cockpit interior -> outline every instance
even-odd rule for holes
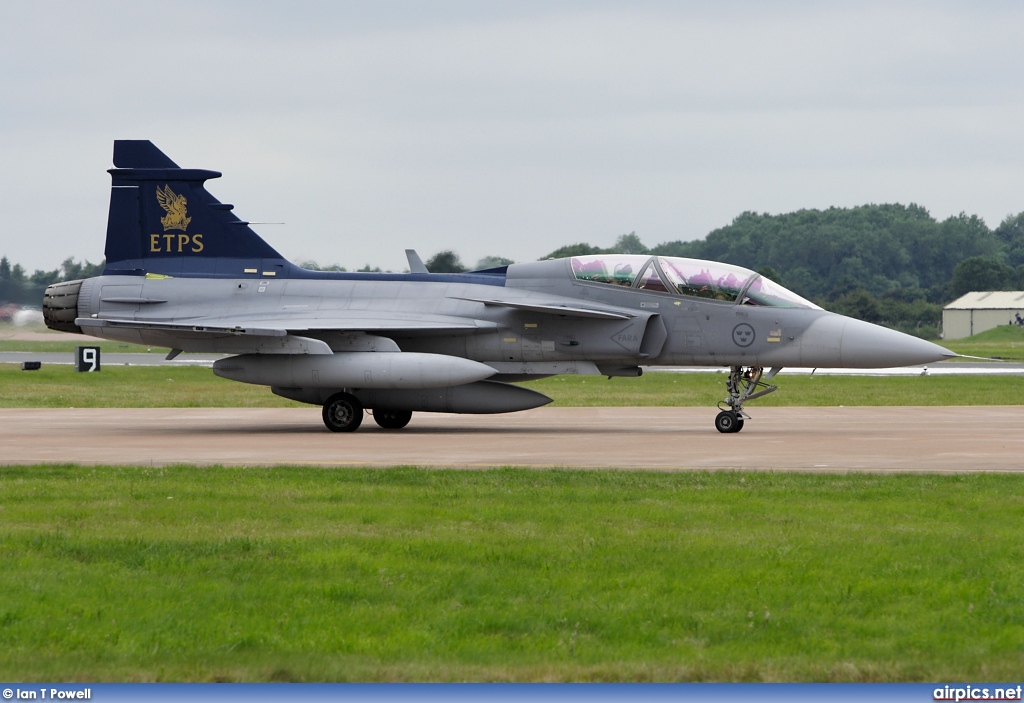
[[[613,254],[572,257],[571,265],[576,280],[612,285],[678,296],[694,297],[736,304],[775,307],[820,309],[818,306],[756,272],[740,267],[717,262],[677,257]]]

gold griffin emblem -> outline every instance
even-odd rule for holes
[[[159,204],[168,214],[164,217],[160,218],[164,231],[173,230],[187,231],[186,230],[192,218],[187,217],[187,201],[184,196],[175,194],[166,184],[162,190],[158,185],[156,191],[156,197]]]

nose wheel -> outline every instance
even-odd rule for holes
[[[766,375],[762,367],[750,367],[732,366],[726,383],[729,396],[718,404],[721,412],[715,418],[715,428],[722,433],[737,433],[743,428],[744,420],[749,418],[743,408],[745,402],[762,397],[777,390],[777,386],[766,383],[780,371],[781,367],[772,368]]]
[[[715,426],[718,431],[722,433],[730,433],[739,432],[742,428],[744,423],[744,419],[731,410],[721,411],[716,417],[715,422]]]

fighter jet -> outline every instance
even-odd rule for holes
[[[409,274],[310,271],[286,260],[204,186],[220,172],[180,167],[149,141],[115,141],[103,276],[51,285],[44,294],[44,315],[49,328],[171,349],[168,359],[182,352],[222,352],[230,355],[214,363],[213,372],[222,378],[268,386],[277,395],[322,407],[323,422],[332,432],[356,431],[368,408],[378,426],[395,431],[408,425],[413,412],[488,413],[514,412],[548,404],[551,398],[513,383],[560,374],[639,376],[643,367],[699,365],[729,367],[725,391],[714,425],[722,433],[738,432],[749,418],[745,404],[777,389],[768,382],[784,367],[888,367],[936,362],[956,355],[930,342],[827,311],[753,271],[725,263],[665,256],[606,254],[530,262],[458,274],[429,273],[414,251],[408,251]]]

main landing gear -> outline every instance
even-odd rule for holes
[[[333,432],[354,432],[362,422],[364,413],[362,405],[356,397],[350,394],[342,392],[331,396],[324,404],[322,412],[323,421],[327,428]]]
[[[404,411],[380,409],[373,410],[373,417],[376,423],[383,429],[395,430],[404,428],[410,422],[412,415],[412,411]]]
[[[737,433],[743,428],[744,420],[750,417],[743,409],[744,402],[761,397],[777,390],[777,386],[765,383],[776,375],[782,368],[772,368],[766,376],[762,367],[750,367],[732,366],[727,382],[728,397],[718,404],[721,411],[715,418],[715,426],[718,431],[724,433]]]
[[[333,432],[353,432],[361,425],[364,415],[364,410],[360,401],[354,396],[348,393],[341,392],[333,395],[323,405],[322,415],[325,426]],[[380,408],[372,410],[372,415],[375,421],[381,428],[391,430],[403,429],[410,422],[412,415],[412,411],[390,410]]]

